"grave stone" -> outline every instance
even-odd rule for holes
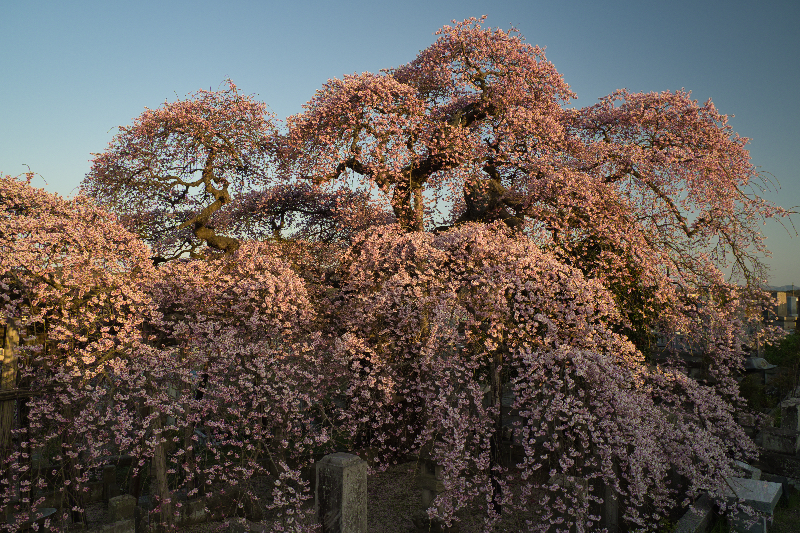
[[[458,526],[454,524],[448,527],[440,519],[431,519],[428,515],[427,510],[432,506],[437,495],[444,491],[444,486],[442,480],[442,467],[429,459],[420,459],[418,464],[417,477],[417,484],[421,491],[421,506],[416,515],[411,518],[417,532],[444,533],[457,533],[459,530]]]
[[[226,531],[230,533],[270,533],[270,531],[266,525],[255,523],[244,518],[237,518],[226,522]]]
[[[776,452],[789,455],[796,455],[800,450],[800,431],[791,429],[777,428],[764,428],[762,433],[763,437],[763,448],[769,452]]]
[[[781,494],[782,490],[781,484],[766,481],[742,478],[738,477],[729,477],[727,480],[727,489],[724,496],[731,501],[743,500],[746,504],[751,506],[757,511],[769,514],[772,514]]]
[[[766,533],[766,517],[771,517],[782,493],[782,487],[780,483],[735,477],[729,477],[727,481],[727,489],[724,495],[730,505],[740,501],[754,509],[759,515],[751,517],[743,512],[736,513],[731,520],[732,530],[738,533]]]
[[[714,515],[714,511],[712,502],[707,494],[702,494],[694,503],[678,522],[673,533],[704,533],[708,530]]]
[[[322,526],[323,533],[367,533],[367,464],[359,457],[350,453],[337,452],[326,456],[317,464],[316,479],[316,493],[315,510]]]
[[[731,519],[730,526],[731,531],[737,533],[767,533],[766,519],[764,516],[750,517],[741,514],[737,514]]]
[[[761,479],[761,475],[762,473],[760,469],[743,462],[739,461],[735,461],[736,468],[741,471],[743,475],[742,476],[750,479],[759,480]]]
[[[752,427],[756,425],[755,416],[750,413],[740,413],[737,418],[738,423],[743,426],[748,427]]]
[[[800,419],[799,415],[800,411],[800,398],[791,398],[781,402],[781,428],[795,431],[800,430]]]
[[[102,472],[103,494],[103,499],[107,501],[119,495],[119,490],[116,481],[116,467],[113,465],[105,465]]]
[[[199,498],[183,501],[180,510],[180,520],[181,525],[190,525],[202,523],[207,520],[207,514],[205,510],[206,503],[205,498]]]
[[[590,504],[590,492],[598,489],[595,487],[590,487],[590,483],[588,479],[568,476],[564,474],[557,474],[549,478],[548,485],[559,486],[564,493],[568,493],[574,496],[578,505]],[[608,500],[610,506],[606,507],[606,497],[607,492],[601,487],[604,502],[600,509],[601,522],[620,524],[611,516],[609,516],[609,511],[613,512],[616,504],[616,499],[612,498]],[[582,510],[573,518],[578,521],[583,521],[587,519],[586,510]],[[567,518],[565,514],[561,517]]]
[[[605,484],[604,489],[603,502],[601,516],[601,527],[605,527],[608,533],[618,533],[622,529],[621,521],[619,499],[617,494],[613,487]]]
[[[117,496],[110,499],[108,503],[108,510],[109,522],[115,522],[125,520],[132,520],[134,517],[134,510],[136,506],[136,500],[134,496],[126,494],[126,495]]]

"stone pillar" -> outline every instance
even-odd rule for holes
[[[601,527],[605,527],[608,533],[618,533],[621,529],[621,516],[618,495],[612,486],[604,483],[604,488],[603,503],[601,515]]]
[[[103,493],[102,498],[107,502],[120,494],[116,483],[116,467],[113,465],[104,465],[102,472]]]
[[[420,460],[418,475],[418,484],[422,491],[422,506],[425,510],[431,507],[436,496],[441,492],[443,492],[444,488],[441,478],[442,467],[430,460]]]
[[[439,519],[430,519],[426,510],[433,506],[433,503],[438,494],[444,491],[444,486],[442,480],[442,467],[431,460],[427,459],[420,459],[417,475],[417,482],[422,494],[420,510],[412,517],[412,521],[415,527],[417,532],[434,533],[459,533],[459,527],[455,524],[448,527]]]
[[[323,533],[367,533],[367,464],[356,455],[340,452],[326,455],[317,463],[316,476],[316,493],[315,510],[322,526]]]

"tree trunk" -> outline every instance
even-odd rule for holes
[[[419,232],[424,231],[424,206],[422,189],[419,185],[413,189],[414,209],[414,229]]]
[[[502,498],[502,489],[499,481],[500,471],[502,464],[502,452],[501,448],[502,440],[502,383],[501,379],[503,356],[502,352],[498,350],[493,357],[490,368],[491,377],[490,392],[490,405],[498,411],[495,419],[494,430],[490,442],[490,462],[489,464],[492,489],[492,507],[499,517],[502,512],[501,500]]]
[[[65,489],[70,516],[73,524],[81,524],[85,527],[87,523],[86,518],[83,494],[77,481],[81,473],[76,459],[71,454],[69,443],[69,431],[65,429],[61,434],[61,453],[64,463],[63,475],[65,480],[69,480],[70,482]],[[74,413],[71,407],[66,407],[63,411],[64,417],[68,420],[74,420]]]
[[[17,375],[18,367],[16,350],[19,343],[19,336],[13,320],[9,318],[3,329],[2,358],[0,372],[0,390],[10,390],[17,388]],[[16,399],[0,400],[0,458],[8,458],[11,454],[11,434],[13,427],[14,411]],[[0,468],[5,468],[0,463]]]
[[[134,496],[137,506],[142,493],[142,487],[145,474],[144,470],[147,466],[146,462],[140,467],[137,465],[134,466],[136,473],[132,475],[130,486],[129,493]],[[149,414],[149,409],[142,400],[140,405],[136,406],[137,413],[139,420],[143,421]]]
[[[174,518],[172,511],[171,494],[168,487],[167,466],[167,443],[163,438],[164,418],[163,414],[154,418],[153,427],[154,434],[158,436],[158,442],[155,446],[152,465],[155,472],[155,493],[158,497],[160,510],[160,523],[162,531],[169,531],[173,530]]]

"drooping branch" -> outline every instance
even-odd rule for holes
[[[656,196],[666,204],[688,238],[692,238],[709,220],[705,217],[701,217],[696,220],[694,224],[694,229],[690,229],[686,218],[670,198],[665,194],[650,180],[644,179],[642,175],[635,169],[631,169],[631,173],[636,177],[652,191],[656,194]]]

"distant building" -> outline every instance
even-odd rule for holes
[[[766,318],[765,322],[771,325],[778,326],[789,332],[795,332],[798,318],[798,297],[791,292],[787,291],[774,291],[770,294],[775,302],[773,310]]]

